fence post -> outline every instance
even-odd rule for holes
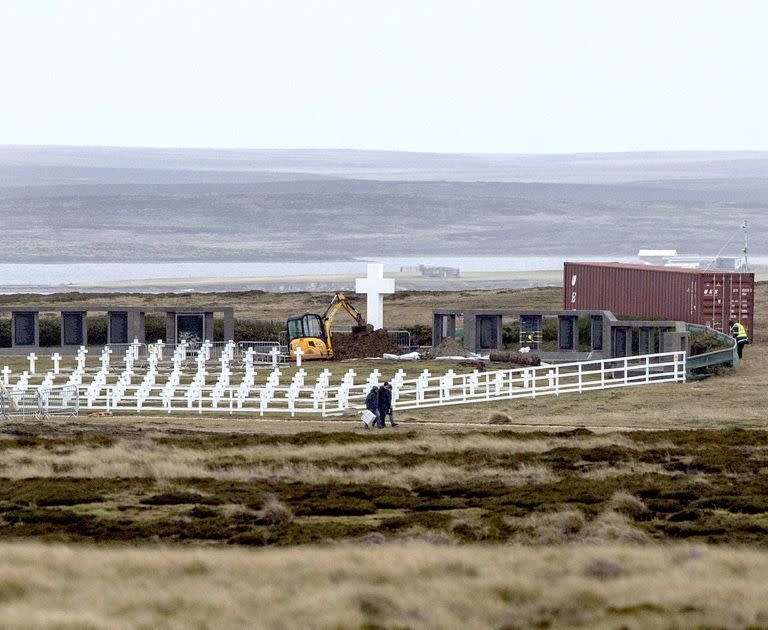
[[[578,392],[582,394],[582,365],[580,362],[578,365]]]
[[[645,360],[645,381],[646,383],[650,382],[650,358],[647,354]]]
[[[628,366],[629,362],[628,357],[624,357],[623,359],[624,365],[624,384],[628,386],[628,381],[629,377],[628,372]]]

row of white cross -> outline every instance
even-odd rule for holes
[[[124,367],[114,384],[109,384],[112,349],[105,345],[99,356],[100,368],[94,372],[86,387],[83,383],[86,372],[86,360],[89,350],[82,345],[75,354],[75,367],[69,375],[65,385],[83,388],[86,406],[93,406],[105,389],[109,390],[108,405],[115,408],[121,405],[131,389],[138,409],[149,398],[161,373],[159,365],[162,360],[165,345],[161,340],[150,346],[142,381],[133,383],[136,376],[135,363],[139,356],[139,341],[135,340],[126,348],[122,363]],[[206,377],[213,374],[205,368],[210,360],[212,344],[206,340],[200,347],[196,357],[196,370],[189,386],[182,386],[183,365],[187,357],[188,344],[182,342],[176,346],[170,360],[171,368],[161,388],[160,396],[165,406],[169,406],[177,390],[184,391],[188,409],[208,388],[212,405],[216,408],[231,387],[232,367],[236,346],[234,342],[227,342],[219,359],[218,379],[211,389],[206,384]],[[282,371],[278,368],[279,348],[273,347],[270,353],[273,369],[263,386],[256,388],[255,351],[251,348],[246,350],[242,365],[244,371],[242,379],[236,388],[237,407],[241,408],[253,390],[257,390],[261,409],[266,408],[279,390]],[[316,403],[326,397],[326,390],[330,387],[331,371],[324,368],[312,387],[312,399]],[[300,368],[285,389],[286,399],[295,400],[305,388],[306,370]],[[29,354],[30,370],[23,372],[13,386],[13,392],[22,393],[29,388],[30,376],[34,375],[38,358],[34,352]],[[61,371],[61,355],[57,352],[51,355],[53,369],[45,374],[37,389],[50,388]],[[339,397],[343,400],[348,400],[350,390],[355,386],[356,370],[350,369],[341,378]],[[374,368],[366,378],[365,385],[368,389],[380,383],[381,372]],[[392,382],[395,399],[406,374],[401,368],[394,377]],[[2,371],[4,385],[9,386],[12,372],[6,365]],[[425,383],[431,375],[426,369],[419,377],[419,383]],[[297,353],[297,367],[301,367],[301,349]],[[446,375],[446,379],[451,380],[453,373],[452,369]]]
[[[139,350],[142,344],[136,338],[126,349],[124,358],[126,369],[130,370],[133,364],[139,357]],[[163,351],[166,345],[163,341],[159,340],[154,344],[149,345],[149,360],[157,363],[163,359]],[[184,362],[187,358],[188,344],[185,340],[177,345],[173,355],[174,364]],[[84,346],[80,346],[77,351],[75,357],[77,369],[83,370],[89,350]],[[110,364],[110,355],[114,353],[110,346],[104,346],[100,355],[101,368],[108,368]],[[28,376],[35,375],[37,363],[40,358],[35,352],[31,352],[26,358],[29,362]],[[273,346],[268,354],[273,366],[279,365],[282,350],[277,346]],[[53,366],[52,373],[57,376],[61,370],[61,362],[63,358],[57,351],[51,355]],[[197,355],[203,354],[207,361],[210,357],[213,344],[206,340],[200,347]],[[7,387],[10,375],[12,371],[7,365],[0,372],[3,376],[3,382]],[[301,366],[304,352],[299,347],[295,352],[297,368]],[[235,343],[231,341],[225,345],[225,351],[229,352],[230,361],[234,353]],[[256,354],[252,347],[246,350],[247,359],[252,365]]]
[[[206,342],[197,348],[190,366],[187,344],[177,344],[170,357],[165,356],[165,345],[161,343],[151,345],[145,361],[138,363],[139,345],[137,341],[127,347],[121,361],[112,359],[112,348],[105,347],[99,355],[98,368],[86,366],[87,348],[79,348],[75,357],[75,368],[61,376],[60,364],[54,361],[54,369],[44,374],[42,381],[32,385],[30,371],[23,371],[12,385],[10,368],[3,369],[3,381],[14,396],[22,396],[27,392],[46,392],[60,386],[65,376],[69,391],[78,393],[81,406],[94,409],[181,411],[195,409],[199,412],[217,410],[285,413],[312,412],[333,413],[352,407],[360,408],[371,388],[380,384],[382,373],[376,368],[359,378],[354,368],[347,370],[334,385],[330,369],[323,369],[313,382],[307,382],[307,372],[299,366],[288,382],[282,382],[283,372],[275,360],[269,371],[257,381],[257,353],[251,348],[236,360],[236,344],[229,342],[222,347],[220,357],[212,358],[212,343]],[[424,369],[416,378],[407,379],[404,369],[399,369],[391,379],[393,403],[403,408],[527,396],[600,388],[614,387],[617,376],[625,379],[622,385],[685,380],[685,353],[667,353],[620,359],[592,361],[555,366],[457,374],[452,370],[436,376]],[[640,376],[628,376],[631,369]]]

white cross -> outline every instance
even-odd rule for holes
[[[36,361],[38,358],[34,352],[31,352],[27,357],[29,361],[30,366],[29,370],[30,374],[35,374]]]
[[[278,361],[278,357],[280,353],[279,347],[275,346],[274,345],[270,351],[270,353],[271,357],[273,366],[277,366]]]
[[[79,371],[83,371],[85,366],[86,356],[85,356],[88,351],[88,349],[82,346],[78,349],[77,358],[76,356],[77,364],[77,368]]]
[[[296,361],[296,365],[297,367],[301,367],[302,356],[305,352],[299,347],[297,347],[295,351]]]
[[[53,371],[54,375],[58,375],[60,371],[60,366],[61,356],[57,351],[51,356],[53,363]]]
[[[367,278],[355,279],[355,293],[367,293],[367,323],[373,326],[375,331],[384,327],[383,303],[383,294],[391,294],[395,292],[395,283],[393,279],[383,279],[383,265],[378,263],[368,263],[367,268]]]
[[[3,378],[3,382],[5,386],[8,386],[10,381],[9,380],[10,375],[13,371],[6,365],[5,367],[4,365],[2,372]]]

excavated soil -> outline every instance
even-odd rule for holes
[[[491,351],[489,355],[490,361],[495,362],[500,362],[514,365],[527,366],[537,366],[541,364],[540,358],[537,354],[523,353],[515,351]]]
[[[351,334],[341,333],[335,333],[332,338],[334,359],[341,360],[358,358],[381,357],[384,353],[401,354],[401,350],[391,339],[385,329],[374,331],[365,331]]]
[[[472,354],[465,348],[461,342],[451,338],[446,338],[429,352],[432,357],[444,357],[455,356],[468,357]]]

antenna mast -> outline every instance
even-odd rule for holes
[[[741,228],[744,233],[744,246],[742,250],[743,255],[744,259],[744,271],[749,271],[748,258],[748,245],[749,231],[748,233],[749,225],[748,220],[745,219],[742,224]]]

